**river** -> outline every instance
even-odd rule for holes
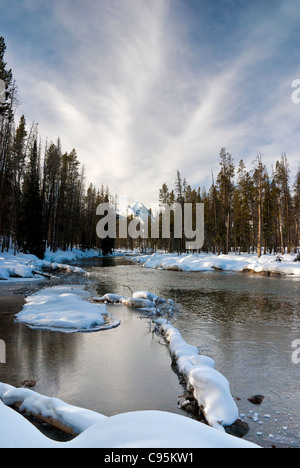
[[[91,276],[85,279],[86,285],[100,295],[108,292],[129,295],[129,290],[150,290],[163,297],[175,299],[179,309],[174,324],[180,331],[187,342],[198,347],[200,352],[213,358],[217,369],[229,380],[232,394],[236,399],[242,417],[249,425],[250,429],[246,439],[265,447],[300,447],[300,365],[292,362],[293,341],[300,338],[299,279],[221,272],[177,272],[146,269],[125,258],[97,259],[79,261],[78,265],[90,272]],[[138,312],[119,305],[109,307],[110,312],[122,322],[118,328],[95,333],[62,334],[44,330],[32,330],[25,325],[14,323],[14,314],[20,310],[24,302],[24,295],[50,282],[0,284],[0,338],[6,342],[7,362],[0,365],[0,381],[16,386],[26,379],[37,380],[35,390],[46,395],[60,398],[71,404],[95,410],[108,416],[129,411],[155,409],[185,414],[177,405],[177,397],[183,390],[176,374],[172,371],[169,353],[162,340],[154,333],[152,324]],[[266,398],[260,406],[254,406],[247,398],[260,393]],[[65,282],[82,281],[82,277],[72,276],[59,280]]]

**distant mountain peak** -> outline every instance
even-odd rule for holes
[[[144,203],[138,201],[131,205],[128,205],[126,209],[122,211],[121,215],[124,216],[133,216],[134,218],[138,218],[142,221],[144,222],[148,220],[148,219],[151,214],[150,210],[148,209]]]

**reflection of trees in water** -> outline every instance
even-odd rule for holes
[[[46,390],[50,391],[50,387],[58,388],[60,384],[60,380],[66,375],[71,373],[75,365],[77,353],[79,352],[80,340],[80,334],[59,333],[48,330],[34,330],[23,324],[16,323],[11,329],[10,338],[10,345],[8,351],[8,383],[18,386],[26,378],[35,379],[39,385],[40,379],[45,379]]]
[[[295,310],[295,305],[292,300],[289,300],[272,295],[265,295],[261,292],[245,293],[239,293],[231,291],[208,291],[195,289],[187,290],[181,290],[173,291],[177,298],[179,309],[201,316],[205,320],[221,322],[229,322],[244,323],[265,321],[276,322],[289,322],[294,320]]]

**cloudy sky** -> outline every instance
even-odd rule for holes
[[[142,201],[147,204],[157,201],[158,191],[164,182],[173,187],[177,168],[191,185],[210,187],[211,172],[219,173],[219,151],[223,147],[233,154],[236,164],[243,158],[250,169],[257,153],[261,152],[268,169],[285,152],[289,159],[293,180],[300,160],[300,105],[292,102],[292,81],[300,78],[300,0],[0,0],[0,35],[5,37],[7,48],[6,60],[18,85],[21,104],[17,116],[24,114],[29,125],[38,121],[41,139],[55,142],[60,136],[64,152],[77,149],[79,160],[85,165],[87,182],[109,185],[112,192],[128,197],[129,202]]]

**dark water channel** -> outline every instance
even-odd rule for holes
[[[145,269],[124,258],[103,260],[99,258],[78,263],[92,275],[84,280],[88,287],[101,295],[108,292],[129,295],[129,290],[150,290],[166,298],[176,299],[180,310],[173,325],[179,328],[187,342],[199,347],[200,352],[213,358],[219,371],[227,377],[241,414],[250,427],[250,431],[246,438],[265,447],[300,447],[300,365],[292,362],[293,341],[300,338],[300,279],[217,272],[207,272],[187,273]],[[7,364],[0,364],[0,380],[18,387],[25,378],[38,381],[35,390],[46,395],[60,398],[69,403],[94,410],[109,416],[122,412],[150,409],[156,409],[185,414],[177,405],[177,397],[182,391],[178,378],[171,368],[171,361],[168,351],[152,331],[151,324],[138,313],[121,306],[110,307],[110,312],[121,321],[121,326],[115,329],[85,334],[65,334],[42,330],[32,330],[25,325],[14,323],[14,315],[22,308],[25,293],[50,283],[0,283],[0,339],[5,340],[7,351]],[[265,399],[261,406],[255,406],[246,399],[257,394],[265,395]],[[83,281],[80,276],[60,280],[66,282]]]

